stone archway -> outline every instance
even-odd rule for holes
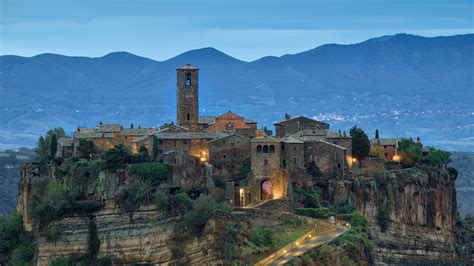
[[[271,181],[267,179],[260,184],[261,195],[261,199],[262,201],[266,201],[273,198],[273,185]]]

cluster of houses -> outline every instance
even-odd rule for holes
[[[235,189],[229,188],[231,194],[235,193],[231,200],[242,206],[271,199],[277,199],[286,197],[290,180],[297,175],[322,175],[337,179],[345,178],[352,166],[352,138],[344,132],[331,132],[329,124],[301,116],[292,117],[286,113],[283,120],[275,123],[275,134],[266,128],[258,129],[257,122],[246,118],[230,111],[218,116],[199,116],[198,68],[187,64],[177,69],[177,123],[166,124],[156,128],[126,128],[118,124],[100,124],[93,128],[77,128],[72,138],[61,138],[58,142],[57,156],[64,156],[68,153],[76,154],[81,140],[85,139],[91,141],[100,149],[105,151],[121,144],[128,148],[133,153],[137,153],[141,147],[146,147],[150,153],[155,152],[155,161],[170,164],[173,169],[173,182],[177,185],[194,184],[193,180],[200,176],[218,175],[226,179]],[[383,148],[386,159],[393,159],[396,154],[399,139],[373,139],[371,145]],[[247,173],[246,182],[242,182],[241,172]]]

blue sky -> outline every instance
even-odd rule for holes
[[[70,55],[101,56],[114,51],[126,51],[157,60],[164,60],[188,50],[204,47],[214,47],[234,57],[248,61],[269,55],[277,56],[304,51],[326,43],[356,43],[373,37],[404,32],[426,36],[450,35],[474,32],[474,1],[440,0],[373,0],[343,1],[331,0],[279,1],[243,0],[235,1],[217,0],[170,1],[150,0],[75,0],[0,0],[0,46],[0,54],[13,54],[27,56],[48,52]]]

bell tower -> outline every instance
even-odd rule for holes
[[[199,118],[198,81],[198,74],[199,68],[187,64],[177,69],[177,124],[184,127],[188,128],[193,131],[198,129]]]

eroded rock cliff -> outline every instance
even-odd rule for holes
[[[403,169],[405,170],[389,171],[378,175],[374,178],[365,178],[361,177],[340,181],[321,178],[314,180],[314,186],[320,191],[322,198],[332,203],[337,204],[348,199],[355,204],[358,209],[364,213],[370,224],[369,229],[375,248],[373,253],[376,263],[421,264],[451,263],[457,258],[454,251],[455,237],[455,223],[457,216],[455,181],[456,176],[445,169]],[[384,223],[389,227],[383,228]]]

